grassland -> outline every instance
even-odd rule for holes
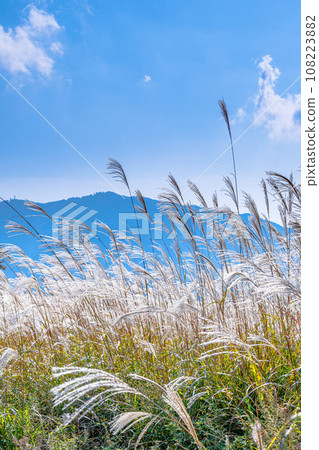
[[[260,214],[252,197],[244,193],[244,206],[251,216],[246,222],[239,213],[238,196],[229,177],[225,179],[227,193],[234,203],[234,209],[219,205],[216,194],[210,207],[194,183],[188,183],[205,215],[205,223],[195,206],[186,204],[176,180],[170,175],[169,186],[160,196],[160,209],[165,214],[168,234],[179,228],[169,246],[155,239],[154,225],[140,191],[133,198],[134,208],[150,219],[152,231],[146,251],[140,235],[121,239],[105,225],[101,224],[99,238],[94,244],[85,237],[88,230],[83,230],[80,249],[68,248],[59,241],[46,240],[46,253],[40,262],[30,260],[19,248],[3,248],[7,269],[0,273],[0,368],[1,372],[0,423],[0,448],[7,449],[232,449],[300,449],[300,189],[293,179],[271,172],[261,185],[265,199],[265,215]],[[114,174],[129,187],[123,169],[113,161],[111,165]],[[275,205],[281,217],[281,228],[272,225],[270,211]],[[23,231],[42,239],[27,224]],[[17,277],[9,280],[9,265],[16,273]],[[10,225],[16,231],[22,232],[22,225]],[[207,233],[207,217],[210,217],[210,237]]]

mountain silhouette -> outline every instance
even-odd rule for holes
[[[39,239],[23,232],[15,233],[9,232],[6,225],[11,222],[17,223],[42,236],[61,237],[62,216],[64,223],[73,218],[80,222],[84,222],[88,226],[95,231],[94,222],[103,222],[113,231],[118,232],[122,223],[126,222],[128,228],[137,228],[137,224],[140,230],[147,220],[141,213],[138,217],[137,223],[130,197],[119,195],[113,192],[107,191],[81,197],[76,197],[45,203],[37,203],[38,207],[44,210],[46,214],[31,209],[25,204],[25,200],[15,199],[0,202],[0,245],[12,244],[21,248],[27,256],[37,260],[44,249]],[[157,200],[149,198],[144,198],[150,218],[154,219],[155,215],[160,213]],[[146,251],[151,249],[149,236],[147,232],[142,239]],[[240,214],[246,224],[249,219],[250,214]],[[73,245],[71,232],[70,236],[64,234],[64,239],[70,239],[68,243]],[[109,240],[103,235],[102,239],[107,246]],[[278,230],[282,230],[282,226],[272,223]],[[134,203],[139,205],[138,199],[134,197]],[[183,246],[183,239],[181,250],[187,249],[187,245]],[[163,240],[167,240],[167,236],[163,233]]]

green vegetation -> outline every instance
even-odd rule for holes
[[[167,234],[181,226],[170,247],[150,236],[152,251],[145,251],[139,235],[121,240],[104,224],[101,229],[110,241],[110,246],[92,244],[83,233],[81,249],[68,249],[59,241],[50,240],[51,253],[38,262],[30,260],[17,248],[6,249],[9,262],[18,274],[17,280],[8,280],[1,272],[0,355],[1,386],[0,409],[0,448],[9,449],[208,449],[300,449],[300,189],[292,179],[270,172],[262,184],[267,214],[261,216],[252,197],[244,194],[244,205],[251,215],[247,222],[238,213],[236,191],[229,178],[225,178],[227,193],[234,200],[236,212],[220,206],[216,194],[210,208],[194,183],[188,183],[210,223],[214,238],[209,238],[203,217],[193,205],[185,204],[181,190],[173,176],[169,177],[170,187],[160,195],[160,208],[167,217]],[[141,193],[137,191],[134,206],[152,221]],[[113,160],[108,168],[129,187],[122,167]],[[269,219],[274,205],[279,208],[282,228],[275,227]],[[189,213],[189,220],[184,224],[184,215]],[[18,270],[22,266],[29,274]]]

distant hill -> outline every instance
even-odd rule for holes
[[[37,203],[38,206],[44,209],[49,216],[60,215],[65,218],[74,216],[75,219],[83,221],[91,228],[95,220],[106,223],[113,230],[119,230],[120,213],[133,213],[131,198],[126,196],[122,196],[112,192],[100,192],[98,193],[81,197],[74,197],[57,201],[45,203]],[[0,202],[0,244],[14,244],[20,247],[30,257],[37,259],[40,253],[40,248],[33,237],[23,234],[10,233],[5,229],[5,225],[10,221],[16,222],[29,228],[25,220],[20,217],[18,213],[30,222],[40,235],[51,236],[54,232],[53,222],[43,214],[32,210],[25,205],[25,200],[16,199],[12,199],[7,202]],[[152,217],[158,211],[157,206],[157,200],[146,198],[147,209]],[[133,227],[136,226],[135,221],[127,220],[128,225]],[[12,209],[13,207],[17,212]]]
[[[123,196],[107,191],[81,197],[74,197],[57,201],[45,203],[37,203],[53,220],[38,211],[34,211],[27,207],[24,200],[16,199],[12,199],[7,202],[0,202],[0,244],[14,244],[21,248],[27,256],[37,260],[41,252],[40,243],[33,237],[23,233],[15,234],[9,233],[5,226],[10,221],[16,222],[30,229],[30,227],[23,218],[25,218],[40,235],[47,236],[57,236],[61,231],[62,222],[58,217],[64,218],[64,224],[66,218],[74,218],[83,222],[91,228],[93,227],[95,219],[108,225],[111,230],[115,231],[119,230],[120,222],[123,217],[121,214],[127,215],[131,214],[131,219],[127,221],[128,226],[136,227],[136,222],[132,206],[131,197]],[[159,214],[158,201],[154,199],[146,198],[145,200],[149,214],[153,219],[155,214]],[[143,241],[146,250],[150,249],[150,241],[148,236],[144,236]],[[249,214],[242,214],[241,216],[246,223],[249,219]],[[144,224],[139,219],[139,228]],[[281,226],[274,224],[278,229],[282,230]],[[136,198],[134,203],[139,204]],[[64,236],[69,237],[64,232]],[[104,242],[109,242],[103,238]],[[69,243],[73,243],[70,239]]]

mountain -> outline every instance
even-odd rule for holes
[[[14,244],[18,246],[29,256],[37,260],[41,250],[35,238],[29,235],[18,233],[10,233],[5,227],[9,221],[16,222],[32,230],[29,224],[41,235],[48,236],[56,235],[61,232],[61,228],[68,220],[73,218],[82,222],[94,229],[94,222],[99,221],[105,223],[114,231],[119,230],[120,222],[124,225],[125,219],[129,227],[136,227],[136,221],[130,197],[122,196],[112,192],[100,192],[91,195],[80,197],[74,197],[57,201],[45,203],[37,203],[53,220],[41,213],[33,210],[26,206],[24,200],[16,199],[11,199],[6,202],[0,202],[0,244]],[[146,204],[151,217],[158,211],[157,206],[157,200],[146,198]],[[139,226],[144,225],[139,219]],[[64,219],[63,224],[59,217]]]
[[[129,227],[134,228],[138,225],[145,250],[151,250],[149,235],[148,222],[142,214],[136,218],[132,205],[131,197],[122,196],[112,192],[100,192],[91,195],[80,197],[75,197],[57,201],[36,204],[45,211],[47,215],[38,211],[33,210],[26,206],[24,200],[16,199],[0,202],[0,245],[7,244],[14,244],[21,248],[27,256],[37,260],[43,250],[40,246],[41,242],[34,237],[24,233],[10,233],[4,226],[9,222],[15,222],[42,236],[59,237],[65,244],[76,246],[78,233],[76,224],[70,227],[70,219],[76,219],[78,224],[83,222],[95,231],[100,229],[95,227],[96,221],[106,223],[112,231],[125,230],[125,223]],[[147,209],[152,219],[160,218],[157,199],[145,198]],[[188,245],[181,238],[181,251],[187,250]],[[241,214],[242,219],[247,223],[249,219],[249,214]],[[108,239],[97,231],[100,238],[108,245]],[[273,224],[278,230],[282,231],[282,227],[277,224]],[[160,231],[156,235],[157,239],[162,239]],[[163,238],[167,242],[167,236],[163,232]],[[135,205],[140,203],[134,198]],[[228,248],[233,248],[230,242]],[[265,236],[268,230],[264,229]],[[153,229],[152,235],[155,237]]]

